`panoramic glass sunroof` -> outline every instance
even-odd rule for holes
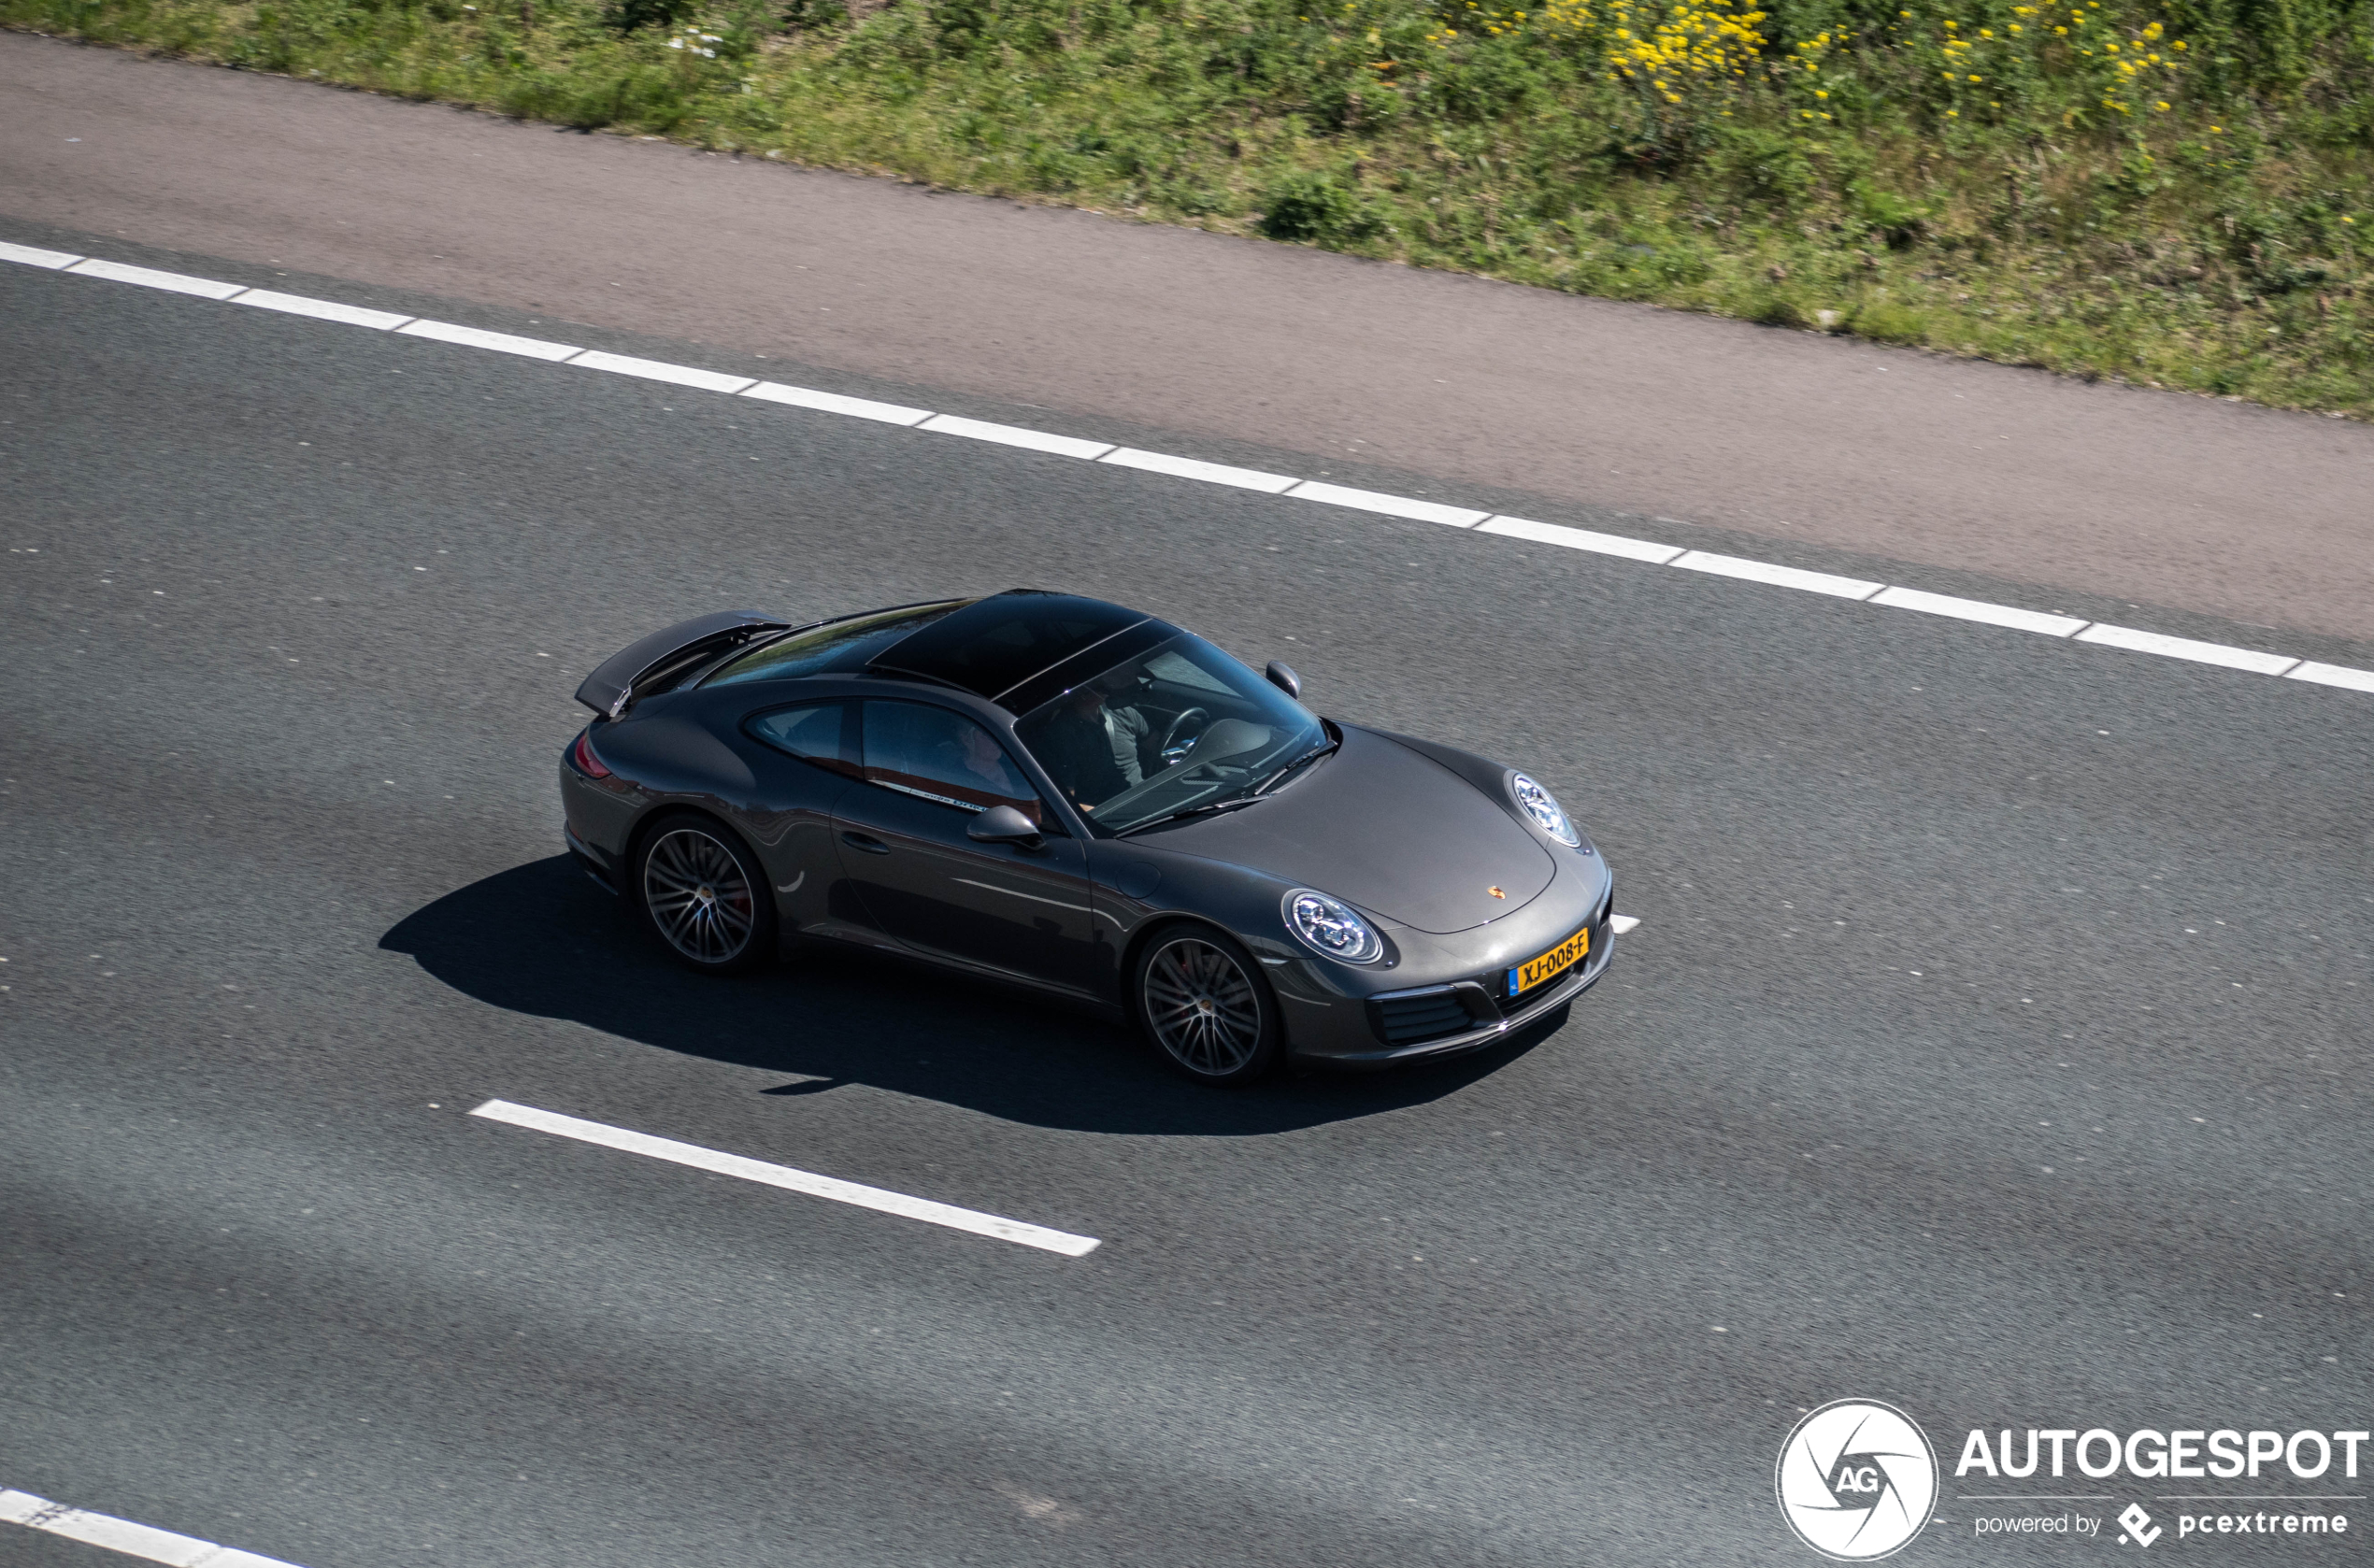
[[[1139,613],[1096,600],[1037,591],[1017,590],[982,599],[941,618],[876,656],[869,667],[879,671],[910,674],[944,681],[993,700],[1051,665],[1148,618]]]

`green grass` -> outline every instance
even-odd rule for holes
[[[2085,0],[2036,8],[1999,0],[1773,0],[1770,13],[1627,9],[1628,0],[1549,0],[1541,12],[1431,0],[902,0],[853,21],[836,0],[0,0],[6,25],[544,119],[1298,242],[1545,286],[2283,406],[2374,416],[2374,308],[2363,253],[2374,233],[2374,0]]]

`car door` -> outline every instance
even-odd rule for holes
[[[842,873],[876,927],[916,952],[974,964],[1014,976],[1080,991],[1088,988],[1093,917],[1083,846],[1068,835],[991,731],[959,711],[922,702],[867,699],[862,704],[862,780],[836,802],[833,823]],[[974,842],[965,832],[977,813],[997,804],[1014,806],[1047,831],[1038,848]]]

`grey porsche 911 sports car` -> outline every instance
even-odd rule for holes
[[[1611,872],[1547,789],[1519,771],[1448,747],[1323,719],[1302,706],[1294,672],[1274,662],[1262,676],[1196,634],[1110,603],[1048,592],[1016,591],[850,615],[801,627],[757,613],[715,613],[656,632],[602,663],[576,693],[598,717],[567,748],[560,771],[568,850],[686,965],[718,974],[765,965],[787,935],[852,943],[1083,1001],[1137,1025],[1176,1068],[1207,1084],[1250,1083],[1280,1061],[1369,1067],[1477,1049],[1566,1005],[1601,976],[1610,958]]]

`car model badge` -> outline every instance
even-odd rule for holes
[[[1504,890],[1497,886],[1492,886],[1488,891],[1491,896],[1497,900],[1505,900],[1507,895]]]

